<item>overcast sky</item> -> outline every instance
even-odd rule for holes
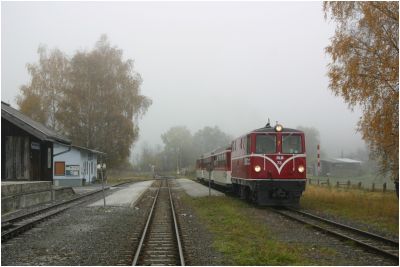
[[[93,48],[101,34],[107,34],[112,44],[123,50],[125,59],[134,59],[136,69],[143,78],[142,93],[152,99],[153,104],[140,122],[140,137],[136,148],[145,141],[150,144],[163,144],[159,136],[173,126],[186,125],[193,133],[205,126],[218,126],[224,132],[237,136],[265,125],[268,118],[273,122],[278,121],[291,129],[299,126],[316,127],[321,135],[321,148],[329,151],[332,156],[339,156],[341,152],[347,153],[365,145],[356,131],[356,124],[361,114],[360,110],[351,111],[340,97],[334,96],[328,88],[327,65],[331,59],[323,52],[334,32],[334,23],[325,21],[321,2],[107,2],[1,2],[1,99],[16,107],[15,99],[21,85],[29,82],[26,63],[38,62],[37,47],[44,43],[49,49],[58,48],[71,56],[78,50]]]

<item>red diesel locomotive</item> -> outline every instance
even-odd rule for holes
[[[268,123],[265,127],[255,130],[232,141],[231,146],[227,148],[219,149],[204,155],[197,162],[197,178],[204,181],[210,179],[213,184],[218,184],[230,189],[236,194],[243,198],[261,205],[294,205],[298,204],[306,185],[306,170],[305,137],[303,132],[299,130],[284,128],[279,124],[272,128]]]

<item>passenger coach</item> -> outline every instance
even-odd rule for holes
[[[231,188],[231,146],[221,148],[217,149],[209,153],[203,154],[201,158],[197,160],[196,167],[196,175],[199,180],[206,181],[210,180],[213,184],[221,186]]]

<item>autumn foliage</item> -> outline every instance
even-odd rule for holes
[[[357,126],[362,133],[363,139],[367,141],[375,158],[379,161],[381,169],[384,173],[390,172],[394,180],[398,180],[399,146],[399,25],[399,2],[324,2],[325,17],[330,16],[337,24],[336,31],[326,51],[332,58],[332,62],[328,66],[328,75],[330,79],[329,88],[337,95],[343,97],[350,107],[361,106],[363,114]]]
[[[30,83],[21,87],[21,93],[17,100],[21,111],[36,120],[41,122],[67,136],[72,140],[73,144],[99,150],[107,153],[107,164],[111,167],[126,163],[129,157],[132,144],[138,137],[138,118],[144,114],[151,103],[150,99],[140,94],[141,76],[133,69],[133,60],[123,60],[121,50],[111,46],[106,36],[102,36],[91,51],[78,51],[71,59],[57,49],[53,49],[49,54],[43,46],[39,48],[39,62],[27,65],[31,79]]]

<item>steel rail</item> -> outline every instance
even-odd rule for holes
[[[399,242],[394,240],[365,231],[356,228],[337,222],[306,212],[290,208],[286,208],[286,209],[314,219],[321,221],[334,226],[337,226],[343,229],[355,232],[361,235],[378,240],[384,242],[394,246],[398,246]]]
[[[155,197],[151,208],[149,214],[146,224],[144,228],[143,233],[141,238],[136,252],[132,263],[132,266],[136,266],[143,246],[144,240],[147,234],[148,228],[150,224],[151,218],[152,220],[154,208],[157,201],[162,183],[160,183],[160,185],[158,189]]]
[[[27,218],[35,216],[48,211],[55,208],[74,202],[79,200],[97,193],[102,192],[101,188],[100,190],[96,190],[73,198],[53,205],[36,210],[16,217],[4,220],[2,220],[2,228],[8,224],[12,224]],[[108,191],[109,187],[105,189]]]
[[[53,212],[47,215],[31,221],[24,224],[18,226],[11,230],[12,231],[5,232],[4,233],[2,229],[1,241],[2,243],[7,241],[16,236],[23,233],[32,228],[37,224],[51,217],[61,213],[70,208],[72,207],[65,207],[61,209]]]
[[[295,220],[299,222],[310,226],[318,230],[339,238],[343,240],[350,240],[354,242],[355,244],[365,248],[366,249],[381,254],[381,255],[390,257],[390,258],[398,261],[399,260],[399,256],[390,252],[374,246],[369,244],[362,241],[346,235],[329,229],[299,218],[295,216],[288,214],[283,211],[282,211],[275,209],[271,209],[275,212],[293,220]]]
[[[70,199],[42,208],[11,218],[2,220],[2,228],[8,228],[12,227],[12,224],[30,217],[33,217],[64,205],[70,204],[71,203],[85,198],[98,193],[102,192],[102,189],[98,189],[100,190],[96,190],[80,195],[76,196]],[[130,183],[132,182],[122,182],[117,184],[106,187],[105,190],[109,190],[111,187],[115,187]]]
[[[179,231],[176,217],[175,212],[174,204],[173,203],[172,196],[169,183],[167,179],[167,184],[169,192],[169,195],[171,206],[175,231],[178,247],[181,266],[185,266],[185,262],[183,254],[183,251],[179,234]]]
[[[2,230],[1,241],[2,243],[32,228],[37,224],[68,209],[80,204],[78,201],[82,200],[88,197],[102,192],[102,190],[97,190],[73,198],[41,209],[37,210],[6,220],[2,221]],[[24,220],[28,222],[26,222],[13,228],[18,222],[23,222]],[[42,215],[44,216],[35,219],[35,217]],[[11,228],[11,230],[9,231],[6,230]],[[73,204],[77,201],[78,203]],[[62,206],[67,206],[63,208]],[[55,210],[52,212],[50,211]]]

